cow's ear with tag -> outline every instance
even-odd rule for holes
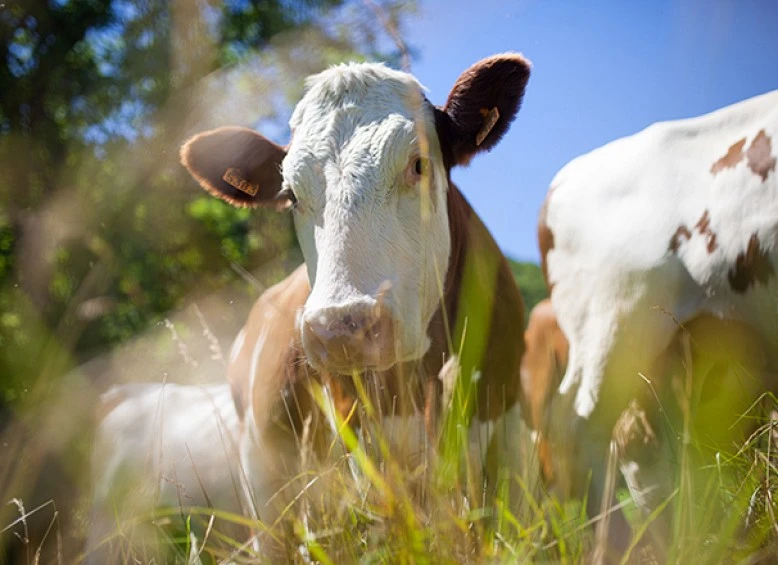
[[[531,63],[521,55],[514,53],[505,53],[481,60],[466,70],[458,79],[452,89],[444,107],[436,109],[436,125],[443,152],[449,166],[467,164],[476,153],[489,150],[496,145],[508,129],[519,109],[530,74]]]
[[[240,127],[224,127],[200,133],[188,140],[182,147],[180,153],[181,162],[197,182],[211,194],[237,207],[250,207],[265,206],[283,209],[290,205],[289,199],[280,194],[282,184],[281,165],[286,153],[285,149],[252,130]]]

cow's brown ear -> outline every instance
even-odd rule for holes
[[[255,207],[261,205],[283,208],[289,205],[288,201],[279,195],[282,183],[281,164],[286,154],[286,150],[250,129],[239,127],[224,127],[201,133],[188,140],[182,147],[180,153],[181,162],[202,187],[212,194],[237,207]]]
[[[476,153],[489,150],[496,145],[508,129],[520,106],[530,74],[531,63],[521,55],[514,53],[504,53],[481,60],[465,71],[456,82],[444,107],[436,112],[436,123],[443,150],[451,166],[467,164]]]

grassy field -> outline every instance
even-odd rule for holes
[[[352,451],[334,457],[290,483],[283,523],[273,529],[276,562],[325,563],[588,563],[598,548],[597,527],[604,515],[589,519],[580,500],[563,503],[540,486],[528,437],[511,438],[511,448],[521,450],[521,467],[501,476],[496,493],[472,480],[477,464],[465,455],[459,462],[427,460],[411,468],[386,451],[386,438],[373,426],[370,444],[366,446],[343,428],[339,440]],[[776,511],[772,496],[775,484],[773,421],[765,419],[741,448],[703,459],[707,446],[681,441],[676,444],[677,465],[673,491],[666,501],[670,529],[665,540],[667,556],[658,559],[658,550],[646,544],[654,515],[644,519],[632,505],[623,489],[619,490],[610,511],[624,514],[633,526],[632,538],[626,540],[627,554],[614,557],[612,562],[655,563],[771,563],[776,557]],[[126,554],[145,563],[153,560],[212,563],[223,562],[251,563],[269,561],[267,547],[255,553],[242,539],[221,534],[208,509],[169,508],[146,519],[155,525],[154,541],[144,540],[144,554]],[[217,524],[253,525],[241,517],[215,513]],[[128,548],[138,541],[125,524],[121,535]],[[452,475],[449,464],[464,470]]]
[[[201,508],[166,508],[117,525],[116,539],[125,562],[236,563],[277,562],[314,563],[589,563],[597,546],[596,528],[603,516],[588,519],[579,500],[563,503],[540,487],[532,456],[533,447],[527,436],[512,439],[510,448],[521,450],[521,469],[501,476],[497,494],[472,479],[478,464],[464,456],[459,462],[426,460],[412,468],[393,457],[386,448],[386,437],[373,426],[369,443],[360,442],[345,426],[336,442],[351,448],[348,454],[333,447],[331,459],[313,466],[286,487],[284,519],[271,530],[274,542],[266,536],[259,552],[246,544],[246,538],[234,535],[235,526],[264,531],[246,518]],[[667,563],[769,563],[775,558],[775,506],[771,496],[774,488],[773,421],[766,421],[739,451],[717,454],[707,462],[700,459],[704,446],[679,443],[677,477],[666,511],[671,513]],[[629,553],[613,562],[656,563],[656,550],[641,543],[646,537],[649,522],[637,513],[621,490],[612,512],[623,512],[635,529],[627,544]],[[466,470],[454,475],[448,465]],[[25,562],[36,562],[32,551]],[[275,548],[270,560],[268,546]]]
[[[612,503],[599,516],[587,517],[585,500],[562,500],[540,480],[534,444],[522,423],[495,435],[495,444],[486,452],[464,448],[460,429],[430,445],[420,457],[402,458],[388,447],[391,442],[364,398],[358,413],[362,435],[337,420],[324,460],[315,460],[304,433],[299,448],[303,471],[278,492],[283,517],[271,526],[219,510],[181,506],[144,510],[130,517],[116,515],[111,542],[117,550],[114,562],[241,563],[283,562],[306,563],[586,563],[612,548],[596,534],[604,518],[616,523],[622,515],[633,527],[629,537],[618,540],[624,553],[610,554],[611,562],[726,563],[771,563],[778,557],[776,507],[774,502],[776,433],[772,397],[764,396],[752,405],[739,408],[741,434],[713,450],[707,435],[698,432],[705,420],[727,412],[731,406],[704,406],[701,391],[681,386],[691,372],[670,375],[680,393],[656,398],[662,409],[662,427],[672,446],[667,451],[672,476],[662,515],[642,517],[619,482],[614,483]],[[81,561],[83,542],[89,523],[91,492],[89,465],[95,391],[89,370],[69,374],[44,394],[47,401],[13,419],[0,434],[5,453],[14,455],[0,464],[0,493],[5,504],[0,515],[0,563],[67,563]],[[164,375],[175,381],[174,366],[214,377],[205,360],[214,356],[214,338],[206,336],[211,318],[225,303],[202,305],[202,314],[176,319],[99,366],[122,367],[128,379],[137,373],[137,360],[162,351],[169,356]],[[536,265],[513,265],[530,301],[542,298],[541,277]],[[659,547],[647,544],[660,520],[665,526]],[[260,547],[252,546],[250,532],[259,533]],[[486,479],[478,474],[482,465],[491,471]],[[463,408],[452,406],[452,418]],[[139,493],[129,490],[130,502]]]

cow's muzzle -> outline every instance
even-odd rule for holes
[[[303,347],[310,364],[315,368],[327,371],[348,374],[353,371],[376,370],[386,370],[396,363],[398,358],[395,341],[395,319],[386,309],[374,304],[358,304],[326,308],[306,313],[303,318],[301,330]]]

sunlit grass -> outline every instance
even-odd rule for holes
[[[604,516],[587,517],[585,500],[559,500],[540,480],[534,444],[524,424],[497,438],[484,455],[470,445],[468,429],[462,424],[441,429],[441,437],[427,442],[424,454],[399,453],[393,431],[386,428],[361,379],[354,378],[358,401],[346,416],[336,412],[321,385],[312,384],[314,398],[329,420],[329,439],[323,457],[317,457],[307,430],[298,439],[302,471],[282,486],[276,497],[283,510],[277,522],[262,524],[248,517],[216,509],[182,506],[142,509],[130,516],[117,511],[106,543],[111,544],[116,562],[235,563],[291,562],[298,563],[590,563],[598,545],[597,528]],[[657,549],[646,543],[656,534],[655,526],[665,520],[662,542],[668,563],[738,563],[769,562],[775,557],[778,526],[774,493],[777,480],[775,398],[765,393],[731,420],[748,430],[745,437],[714,449],[700,425],[709,415],[700,412],[700,391],[680,386],[681,394],[652,397],[664,410],[664,435],[671,443],[672,470],[671,489],[661,508],[646,518],[634,506],[624,488],[616,484],[616,497],[607,512],[612,518],[622,512],[632,526],[632,537],[621,542],[627,553],[614,562],[656,562]],[[15,551],[11,563],[66,562],[60,548],[64,542],[81,544],[90,524],[91,487],[83,460],[70,462],[67,472],[80,473],[67,509],[41,497],[39,480],[23,498],[6,507],[0,527],[0,544]],[[724,414],[740,404],[723,404],[713,407],[714,414]],[[501,457],[513,451],[517,465],[501,466]],[[183,334],[170,344],[175,351],[190,338]],[[451,410],[470,411],[465,403],[452,405]],[[689,374],[673,375],[682,386]],[[75,514],[76,521],[63,521],[64,514]],[[0,440],[13,441],[11,428]],[[78,395],[61,397],[66,406]],[[35,529],[44,532],[43,538],[33,536]],[[52,484],[64,476],[47,477]],[[88,434],[80,440],[88,446]],[[488,468],[486,478],[479,471]]]
[[[342,419],[338,423],[339,437],[348,451],[303,472],[301,490],[287,495],[290,499],[278,524],[260,526],[244,517],[202,508],[160,508],[151,516],[136,517],[135,524],[125,524],[119,537],[130,536],[128,526],[150,523],[157,534],[146,544],[143,555],[129,553],[123,556],[125,560],[218,563],[225,562],[250,563],[270,561],[265,553],[253,549],[247,538],[230,537],[213,524],[215,520],[256,531],[269,531],[284,546],[281,562],[320,563],[445,563],[588,562],[595,543],[595,527],[599,518],[588,519],[582,502],[562,503],[550,494],[532,490],[526,485],[537,484],[537,478],[516,471],[491,499],[484,490],[467,484],[465,471],[456,482],[440,481],[439,468],[432,458],[415,469],[392,457],[388,439],[378,430],[373,430],[376,454],[372,453]],[[676,492],[667,504],[674,510],[667,562],[678,563],[748,562],[768,554],[776,529],[771,476],[775,474],[771,443],[772,423],[765,421],[744,451],[721,455],[709,464],[681,464]],[[640,543],[647,534],[646,523],[622,494],[622,508],[614,512],[626,512],[635,529],[629,552],[639,562],[654,558]],[[702,448],[689,442],[686,449],[698,452]],[[411,488],[422,480],[424,489]]]
[[[123,514],[118,506],[106,543],[112,546],[115,562],[236,563],[290,562],[299,563],[590,563],[598,545],[597,528],[604,516],[586,516],[586,500],[560,500],[541,484],[534,444],[524,424],[496,436],[488,450],[473,449],[467,424],[472,416],[473,381],[452,400],[447,426],[441,426],[441,437],[428,440],[423,454],[397,452],[398,441],[386,427],[361,378],[352,378],[358,401],[347,415],[338,414],[321,385],[312,382],[313,397],[329,421],[329,438],[323,457],[317,457],[307,430],[297,439],[302,471],[283,485],[275,498],[282,507],[281,518],[265,525],[240,514],[186,505],[153,509],[140,507],[136,514]],[[635,508],[624,488],[616,484],[616,498],[606,511],[612,518],[622,512],[633,527],[631,539],[621,541],[627,553],[614,562],[653,562],[658,552],[649,544],[657,524],[666,519],[662,540],[668,563],[770,562],[777,553],[778,523],[773,497],[777,481],[775,398],[766,393],[747,406],[727,399],[700,413],[701,392],[686,384],[693,371],[676,370],[674,393],[650,396],[663,410],[664,435],[671,443],[672,470],[671,489],[661,508],[646,518]],[[45,480],[27,481],[26,495],[6,507],[0,527],[0,545],[15,550],[10,563],[67,562],[61,547],[70,543],[81,548],[90,525],[91,486],[86,464],[91,432],[73,421],[89,420],[83,378],[65,378],[51,405],[41,405],[39,415],[28,414],[24,422],[37,422],[46,433],[63,429],[67,421],[81,448],[69,456],[61,472],[47,475],[45,462],[26,463],[41,447],[25,445],[18,427],[5,430],[0,441],[17,444],[18,461],[1,466],[0,493],[10,493],[8,471],[39,473]],[[216,340],[206,322],[217,308],[193,311],[191,328],[174,334],[162,325],[152,343],[166,334],[173,357],[215,356]],[[713,448],[701,427],[713,417],[734,411],[741,415],[730,419],[748,431],[745,437]],[[46,497],[46,488],[70,478],[69,507]],[[183,355],[181,348],[202,333],[202,344]],[[500,465],[505,454],[516,455],[514,466]]]

